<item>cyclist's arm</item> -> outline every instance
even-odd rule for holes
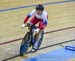
[[[35,11],[36,10],[32,10],[32,12],[27,15],[24,20],[24,24],[27,22],[30,17],[34,15]]]
[[[41,23],[39,27],[40,30],[46,29],[45,28],[47,25],[48,21],[49,20],[45,19],[44,20],[39,23]]]

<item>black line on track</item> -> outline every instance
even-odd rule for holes
[[[70,42],[75,41],[75,39],[71,39],[73,40],[70,40],[63,42],[58,43],[47,46],[43,47],[38,50],[40,50],[51,47],[55,46],[66,43]],[[2,61],[6,61],[11,59],[21,56],[19,55],[19,54],[12,57],[2,60]],[[32,52],[27,52],[27,54],[30,53]]]

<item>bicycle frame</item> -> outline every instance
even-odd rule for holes
[[[29,24],[28,24],[24,27],[28,27],[29,30],[25,35],[22,41],[20,49],[20,56],[24,56],[22,55],[26,54],[27,51],[30,44],[33,48],[35,45],[37,44],[35,44],[37,40],[36,39],[36,35],[35,31],[36,33],[35,29],[39,28],[38,27],[33,25],[32,26]],[[43,32],[39,35],[41,35],[41,37],[38,42],[37,50],[38,50],[41,44],[43,37]],[[35,33],[35,34],[34,35],[34,33]]]
[[[29,29],[30,37],[30,41],[33,45],[35,42],[33,34],[34,33],[33,30],[35,27],[33,24],[32,27],[31,25]]]

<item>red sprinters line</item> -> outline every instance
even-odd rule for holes
[[[75,26],[71,26],[73,27],[70,27],[59,29],[51,31],[45,32],[45,34],[56,32],[69,29],[75,28]]]
[[[51,31],[45,32],[45,34],[56,32],[69,29],[75,28],[75,26],[71,26],[73,27],[70,27],[59,29]],[[21,40],[22,39],[24,38],[17,38],[19,39],[10,40],[6,42],[0,43],[0,45],[8,44],[9,43]]]
[[[6,42],[0,43],[0,45],[2,45],[13,42],[23,39],[24,38],[17,38],[19,39],[10,40]]]

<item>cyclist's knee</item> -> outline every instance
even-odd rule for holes
[[[40,25],[39,27],[41,31],[44,30],[47,25],[45,24]]]

